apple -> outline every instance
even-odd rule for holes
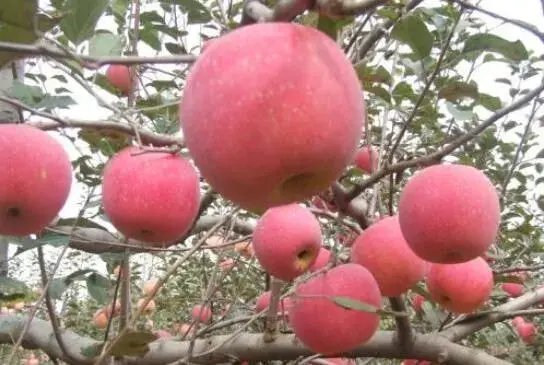
[[[208,306],[199,305],[195,305],[192,310],[191,314],[193,319],[200,322],[205,323],[210,323],[212,318],[212,312],[210,307]]]
[[[157,279],[152,279],[150,280],[149,280],[144,283],[142,291],[144,296],[148,297],[152,295],[152,294],[158,286],[159,280]]]
[[[401,192],[398,209],[399,220],[403,235],[413,251],[424,260],[435,263],[452,264],[466,262],[485,254],[497,236],[500,219],[500,208],[498,196],[494,186],[484,173],[471,166],[455,164],[444,164],[426,167],[410,179]]]
[[[144,152],[136,147],[127,147],[116,154],[107,164],[104,171],[103,184],[103,205],[104,211],[115,227],[123,234],[128,237],[158,246],[171,246],[190,229],[198,213],[200,198],[199,178],[193,166],[181,156],[165,151]]]
[[[155,311],[156,307],[156,304],[154,300],[152,298],[144,308],[144,302],[148,299],[142,298],[140,299],[139,299],[136,306],[137,306],[138,310],[141,310],[143,307],[143,313],[145,314],[149,314]]]
[[[236,263],[234,259],[230,258],[227,258],[219,262],[219,269],[225,272],[229,271],[233,269]]]
[[[259,313],[268,308],[270,304],[271,295],[271,291],[266,291],[259,295],[257,299],[253,310],[257,313]],[[278,306],[278,315],[287,315],[288,310],[292,304],[290,297],[285,297],[279,301]]]
[[[369,174],[373,173],[377,169],[378,165],[378,154],[372,146],[364,146],[358,150],[355,156],[354,162],[356,167],[360,169]]]
[[[245,241],[244,242],[240,242],[236,243],[234,247],[234,251],[238,253],[242,256],[248,259],[251,259],[254,255],[255,254],[253,244],[250,243],[252,242]]]
[[[307,208],[301,205],[293,203],[268,209],[257,222],[253,235],[253,242],[256,258],[264,269],[271,275],[284,281],[291,281],[308,270],[314,263],[317,258],[321,245],[322,237],[319,222]]]
[[[108,81],[112,86],[121,91],[123,95],[128,95],[132,88],[132,74],[130,68],[125,65],[119,64],[114,64],[109,66],[106,72],[106,77]]]
[[[179,335],[183,337],[192,336],[192,335],[194,332],[194,327],[189,324],[185,323],[181,323],[175,330],[179,333]]]
[[[121,310],[121,304],[119,300],[116,300],[115,304],[113,303],[110,304],[105,308],[107,316],[116,316],[120,314]]]
[[[352,65],[341,48],[325,34],[314,28],[288,22],[266,22],[240,27],[214,40],[191,68],[180,104],[180,124],[187,147],[202,175],[219,194],[245,209],[260,213],[271,207],[305,200],[325,190],[342,175],[343,171],[351,162],[364,129],[365,106],[361,84]]]
[[[54,220],[68,199],[72,182],[72,166],[69,157],[61,144],[50,135],[40,129],[23,124],[0,124],[0,235],[19,236],[26,236],[34,233],[38,233]]]
[[[410,359],[406,359],[400,364],[403,365],[433,365],[433,363],[429,362],[430,361],[420,360]]]
[[[523,294],[524,288],[523,284],[513,283],[504,283],[501,285],[501,289],[511,297],[515,298],[520,296]]]
[[[109,319],[105,310],[103,309],[98,309],[93,316],[93,324],[96,328],[100,329],[104,329],[107,327]]]
[[[535,324],[531,322],[520,323],[516,328],[516,330],[518,334],[524,343],[528,344],[532,344],[536,339],[537,335],[537,330]]]
[[[309,269],[310,272],[314,272],[319,270],[323,268],[328,265],[331,259],[332,254],[330,250],[326,248],[322,247],[319,251],[316,259],[312,266]]]
[[[516,328],[525,323],[525,322],[524,318],[520,316],[517,316],[513,318],[512,322],[512,326],[515,328]]]
[[[352,262],[366,267],[372,274],[378,283],[382,295],[391,297],[400,295],[415,285],[418,281],[422,280],[426,272],[426,262],[417,256],[411,249],[403,237],[397,216],[383,218],[369,227],[357,238],[352,246],[351,257]]]
[[[340,358],[336,357],[338,358],[326,358],[318,359],[321,361],[317,362],[310,362],[310,364],[315,365],[321,365],[325,362],[331,365],[356,365],[356,361],[354,359],[344,358]]]
[[[160,330],[156,330],[154,333],[159,339],[163,338],[164,339],[168,339],[173,337],[171,333],[169,331],[162,329],[158,329]]]
[[[344,308],[332,300],[336,297],[344,297],[376,307],[381,307],[381,295],[378,284],[370,272],[361,265],[349,263],[337,266],[326,272],[319,274],[305,282],[298,285],[292,298],[292,305],[289,311],[289,322],[297,338],[313,352],[329,355],[350,351],[369,340],[379,327],[380,317],[375,313]]]
[[[488,299],[492,291],[494,283],[492,270],[483,258],[478,257],[470,261],[458,264],[432,264],[427,277],[427,287],[432,298],[445,309],[457,314],[473,312],[483,305]]]
[[[416,313],[422,313],[423,311],[423,304],[426,300],[425,297],[417,293],[415,293],[412,297],[412,306]]]

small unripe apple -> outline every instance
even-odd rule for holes
[[[427,277],[427,287],[432,298],[445,309],[457,314],[474,312],[487,301],[492,291],[494,283],[492,270],[484,259],[478,257],[468,262],[457,264],[432,264]]]
[[[369,174],[373,173],[377,169],[378,165],[378,154],[376,150],[371,146],[364,146],[358,150],[355,156],[355,166],[360,169]]]
[[[511,297],[516,298],[514,297],[518,297],[522,295],[524,290],[524,286],[522,284],[514,283],[505,283],[501,284],[501,289]]]
[[[104,212],[109,217],[114,227],[127,237],[142,241],[159,246],[171,246],[189,230],[197,216],[200,200],[199,176],[193,166],[181,156],[165,151],[146,152],[136,147],[127,147],[116,154],[106,165],[104,171],[102,195]]]
[[[263,268],[272,276],[285,281],[291,281],[308,270],[314,263],[321,247],[322,236],[319,222],[307,208],[298,204],[289,204],[268,209],[258,221],[253,236],[253,242],[256,257]]]
[[[427,261],[435,263],[452,264],[466,262],[485,254],[497,236],[500,219],[500,207],[497,192],[493,184],[483,172],[471,166],[455,164],[442,164],[424,168],[411,178],[401,192],[398,210],[399,221],[404,237],[415,254]]]
[[[113,64],[108,67],[106,73],[106,77],[110,84],[114,87],[120,91],[125,95],[127,95],[130,93],[132,86],[132,73],[129,67],[125,65],[119,64]]]
[[[23,236],[40,232],[55,219],[68,199],[72,183],[72,167],[70,159],[61,144],[49,134],[37,128],[24,124],[0,124],[0,235]]]
[[[328,188],[342,173],[353,158],[364,127],[363,121],[365,110],[361,84],[351,63],[337,43],[317,29],[289,22],[265,22],[240,27],[219,37],[201,54],[189,73],[180,105],[180,123],[187,147],[202,175],[218,193],[245,209],[261,213],[268,208],[306,200]]]
[[[195,305],[192,310],[191,314],[193,319],[200,322],[205,323],[210,323],[212,318],[212,311],[210,307],[208,306],[199,305]]]

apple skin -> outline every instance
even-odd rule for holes
[[[432,365],[434,364],[430,362],[425,360],[406,359],[400,364],[403,365]]]
[[[271,292],[267,291],[260,294],[257,299],[254,308],[254,312],[259,313],[268,308],[270,304]],[[289,308],[292,304],[290,297],[282,298],[278,304],[278,315],[287,317]]]
[[[155,311],[156,307],[156,304],[154,300],[152,299],[149,301],[145,307],[146,308],[143,307],[146,300],[145,298],[140,298],[142,299],[139,299],[136,305],[139,311],[142,308],[144,308],[142,312],[145,314],[149,314]]]
[[[0,124],[0,195],[0,235],[21,236],[38,233],[54,220],[68,199],[72,183],[72,166],[68,155],[61,144],[50,135],[40,129],[23,124]]]
[[[427,263],[416,255],[409,247],[402,234],[397,216],[383,218],[369,227],[357,238],[352,246],[351,257],[352,262],[366,267],[372,274],[380,286],[380,291],[382,295],[391,297],[400,295],[410,289],[418,282],[423,279],[427,269]]]
[[[135,147],[127,147],[116,154],[107,164],[104,171],[103,184],[103,210],[117,230],[126,236],[156,246],[169,246],[173,244],[189,230],[198,213],[200,198],[199,178],[196,171],[190,163],[181,157],[168,152],[145,152]]]
[[[212,311],[210,307],[208,306],[199,305],[195,305],[192,310],[191,315],[193,319],[202,323],[206,323],[207,324],[211,322],[212,316]]]
[[[337,266],[326,272],[320,274],[297,286],[292,297],[292,306],[289,311],[289,322],[299,340],[313,352],[329,355],[350,351],[369,340],[378,329],[380,319],[377,314],[368,312],[346,309],[333,302],[330,298],[336,296],[345,297],[377,307],[381,307],[381,295],[377,282],[369,271],[361,265],[350,263]]]
[[[142,292],[144,296],[150,296],[158,285],[158,279],[152,279],[145,282],[142,289]]]
[[[360,169],[369,174],[373,173],[377,169],[378,165],[378,154],[376,150],[371,146],[364,146],[359,149],[356,153],[354,160],[355,166]]]
[[[325,34],[313,28],[286,22],[255,23],[239,28],[218,38],[201,54],[189,73],[180,105],[180,124],[187,147],[202,175],[219,194],[245,209],[260,213],[271,207],[305,200],[327,189],[343,172],[353,159],[364,128],[363,122],[365,111],[362,88],[352,65],[340,47]]]
[[[537,335],[537,330],[535,324],[531,322],[520,323],[516,328],[516,330],[518,334],[524,343],[528,344],[532,344],[536,339]]]
[[[316,259],[312,266],[309,269],[310,272],[314,272],[319,270],[323,268],[327,265],[328,265],[331,259],[332,254],[330,250],[324,247],[322,247],[319,251]]]
[[[492,270],[483,258],[478,257],[470,261],[458,264],[432,264],[427,277],[427,287],[432,298],[445,309],[457,314],[470,313],[475,311],[488,300],[493,288],[494,283]]]
[[[102,309],[98,309],[93,316],[93,324],[96,328],[101,329],[105,329],[107,326],[109,319],[106,310]]]
[[[524,288],[523,284],[515,283],[504,283],[501,285],[501,289],[511,297],[515,298],[520,296],[523,294]]]
[[[413,251],[424,260],[435,263],[454,264],[468,261],[485,254],[497,236],[500,220],[500,208],[498,196],[494,186],[484,173],[471,166],[456,164],[432,165],[420,171],[408,181],[401,193],[398,209],[399,220],[403,235]]]
[[[526,323],[523,317],[519,316],[517,316],[513,318],[512,322],[511,322],[513,327],[516,328],[525,323]]]
[[[109,83],[114,87],[120,91],[123,95],[127,95],[130,93],[132,86],[132,77],[131,73],[130,68],[125,65],[119,64],[114,64],[109,66],[106,72],[106,77]]]
[[[423,303],[427,300],[423,296],[417,293],[415,293],[412,297],[412,306],[416,313],[423,313]]]
[[[321,228],[318,221],[306,207],[293,203],[268,209],[258,221],[253,236],[253,246],[256,258],[264,269],[271,275],[283,281],[291,281],[305,272],[312,266],[317,258],[322,242]]]

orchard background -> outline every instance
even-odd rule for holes
[[[253,254],[238,243],[250,242],[258,215],[240,209],[219,195],[203,180],[198,220],[180,244],[163,249],[128,242],[115,230],[102,210],[101,184],[104,165],[116,152],[139,139],[155,146],[182,147],[181,153],[189,158],[179,127],[178,105],[186,78],[204,43],[236,28],[260,21],[293,21],[318,29],[336,41],[352,62],[363,87],[366,106],[366,133],[359,146],[372,144],[379,155],[379,168],[369,174],[351,165],[331,189],[304,202],[319,219],[325,244],[341,260],[349,260],[349,242],[379,217],[395,213],[401,188],[420,169],[441,162],[463,163],[481,169],[495,185],[502,207],[500,233],[486,257],[493,269],[495,285],[491,297],[475,315],[451,315],[430,299],[423,281],[402,296],[385,300],[379,332],[368,342],[341,356],[362,364],[398,364],[404,359],[419,359],[448,364],[537,364],[544,361],[543,310],[544,194],[544,115],[542,110],[544,83],[544,1],[519,1],[499,8],[522,8],[535,22],[511,18],[508,12],[495,13],[493,2],[412,0],[267,1],[127,0],[41,0],[1,1],[0,7],[0,119],[2,123],[24,122],[50,132],[69,151],[75,177],[70,197],[56,222],[35,237],[1,237],[0,276],[0,364],[58,364],[154,364],[268,362],[325,363],[296,340],[286,322],[270,311],[254,312],[256,299],[272,282]],[[109,83],[105,70],[111,63],[133,67],[135,85],[126,96]],[[519,316],[533,323],[538,334],[528,340],[520,337],[510,319]],[[193,321],[190,311],[198,304],[210,304],[214,315],[210,324]],[[122,304],[117,316],[97,318],[97,314],[116,299]],[[523,284],[522,293],[508,294],[502,283]],[[159,277],[162,287],[155,293],[143,284]],[[144,296],[156,307],[151,311],[138,310]],[[420,310],[416,310],[416,293],[426,298]],[[280,288],[284,294],[294,287],[287,283]],[[326,330],[334,337],[335,327]]]

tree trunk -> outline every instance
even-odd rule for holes
[[[10,88],[12,87],[14,80],[24,78],[24,61],[19,61],[5,67],[5,68],[0,69],[0,95],[6,96]],[[22,112],[17,108],[7,103],[0,101],[0,123],[12,123],[21,121]],[[8,240],[4,237],[0,236],[0,276],[7,276],[8,272],[8,264],[7,260],[8,256]]]

